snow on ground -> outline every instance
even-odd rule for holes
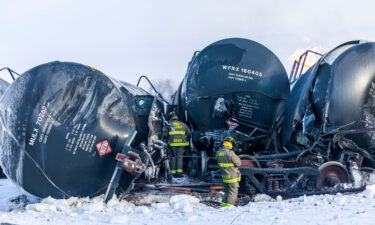
[[[11,198],[19,195],[22,194],[20,190],[19,190],[14,186],[13,186],[9,180],[5,179],[0,179],[0,212],[6,211],[9,210],[9,202]]]
[[[3,179],[0,182],[0,223],[23,224],[31,225],[38,224],[52,224],[56,225],[65,224],[96,224],[170,224],[174,225],[185,224],[203,224],[207,225],[228,224],[304,224],[348,224],[352,225],[359,224],[375,224],[375,185],[371,185],[362,193],[347,195],[339,194],[335,195],[303,196],[295,199],[283,200],[279,197],[275,200],[266,195],[257,195],[254,201],[243,207],[215,208],[201,204],[197,198],[187,195],[179,195],[158,197],[154,196],[145,196],[144,202],[149,206],[136,206],[129,202],[112,199],[107,205],[103,204],[101,197],[91,198],[73,198],[56,200],[52,198],[47,198],[37,203],[27,205],[25,210],[15,208],[9,203],[9,199],[18,196],[21,192],[7,180]]]

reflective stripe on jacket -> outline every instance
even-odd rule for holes
[[[225,179],[223,176],[223,183],[231,183],[240,182],[241,181],[241,177],[239,177],[232,179]]]
[[[188,136],[190,135],[190,131],[188,127],[184,123],[177,120],[171,120],[170,123],[170,127],[168,127],[168,142],[169,146],[174,147],[185,146],[189,146],[190,142],[189,144]]]
[[[241,166],[241,161],[239,157],[230,149],[225,147],[223,147],[217,152],[216,157],[217,161],[222,173],[223,182],[226,183],[235,183],[240,181],[241,179],[241,174],[237,167]]]

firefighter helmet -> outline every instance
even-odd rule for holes
[[[228,148],[233,148],[233,147],[235,144],[235,139],[233,137],[229,136],[228,136],[224,138],[223,142],[223,146],[230,147]]]
[[[168,114],[169,118],[170,119],[174,118],[178,119],[178,117],[176,113],[177,112],[172,111]]]

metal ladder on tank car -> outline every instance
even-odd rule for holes
[[[16,80],[16,76],[20,76],[21,75],[8,67],[3,67],[5,68],[0,68],[0,72],[4,71],[8,71],[8,72],[14,82]]]
[[[291,72],[289,77],[290,85],[292,85],[300,78],[303,73],[306,66],[306,60],[309,55],[309,53],[317,55],[321,57],[323,54],[310,50],[308,50],[299,56],[301,57],[297,58],[299,59],[294,61]]]

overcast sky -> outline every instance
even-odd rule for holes
[[[95,67],[108,75],[127,82],[135,83],[139,75],[146,74],[153,80],[171,78],[178,84],[185,74],[187,65],[195,50],[200,50],[211,43],[224,38],[239,37],[251,39],[268,47],[279,57],[287,69],[291,67],[289,57],[298,48],[316,47],[326,51],[343,42],[354,39],[375,40],[375,1],[333,1],[323,0],[305,1],[267,0],[261,1],[245,0],[241,1],[231,0],[224,1],[202,0],[172,0],[168,1],[156,0],[143,1],[107,0],[0,0],[0,67],[8,66],[21,73],[37,65],[56,60],[77,62]]]

